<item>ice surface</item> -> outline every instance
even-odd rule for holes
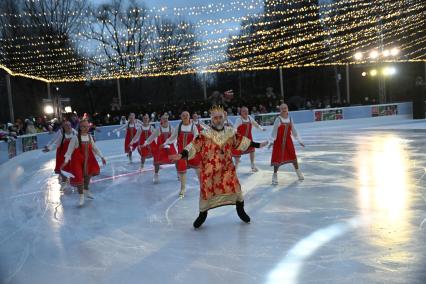
[[[178,199],[179,187],[174,167],[167,167],[160,171],[160,184],[152,184],[152,162],[148,159],[144,171],[140,173],[137,153],[133,158],[134,163],[130,165],[123,151],[123,139],[97,142],[109,163],[101,168],[101,176],[96,177],[91,187],[96,200],[86,202],[83,208],[77,208],[78,194],[69,188],[61,195],[57,178],[53,173],[55,153],[27,152],[0,166],[0,283],[261,283],[426,283],[426,197],[425,184],[426,122],[410,120],[404,117],[383,117],[379,118],[301,124],[296,125],[307,148],[297,147],[300,164],[306,179],[300,183],[291,165],[280,168],[278,186],[271,186],[270,149],[261,149],[255,153],[259,172],[251,174],[248,157],[243,156],[238,173],[245,196],[246,209],[252,220],[251,224],[244,224],[238,218],[233,207],[224,207],[211,210],[205,224],[198,230],[192,229],[192,223],[198,214],[198,183],[193,171],[189,171],[187,192],[184,199]],[[255,139],[262,142],[269,132],[255,132]]]

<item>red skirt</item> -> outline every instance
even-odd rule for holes
[[[60,169],[65,160],[65,157],[64,157],[67,151],[70,140],[71,139],[64,139],[62,146],[58,147],[56,150],[56,160],[54,172],[57,174],[60,174],[61,169]],[[64,168],[63,170],[69,172],[70,170],[70,163],[68,163]]]
[[[201,158],[201,156],[198,152],[193,159],[187,161],[186,159],[180,159],[177,163],[177,172],[182,174],[186,173],[187,168],[200,168]]]
[[[155,142],[152,142],[151,144],[146,147],[142,147],[140,146],[138,147],[138,151],[141,157],[145,158],[145,159],[154,157],[153,156],[153,148],[155,148]]]
[[[155,151],[153,151],[154,163],[156,165],[170,164],[174,164],[175,162],[170,160],[168,157],[171,155],[177,154],[177,152],[175,147],[172,143],[170,146],[170,148],[161,148],[157,145],[151,148]]]
[[[238,127],[237,132],[241,135],[246,137],[251,140],[253,140],[252,135],[252,127],[251,123],[244,123]],[[234,149],[232,149],[232,156],[235,157],[240,157],[241,155],[245,155],[256,151],[254,147],[250,147],[245,151],[241,151]]]
[[[293,142],[291,136],[291,128],[289,125],[283,124],[278,128],[277,134],[277,138],[274,142],[273,147],[271,159],[271,166],[278,166],[296,161],[297,158]]]
[[[95,157],[90,145],[82,145],[82,146],[74,150],[71,158],[70,165],[70,171],[75,177],[70,179],[70,184],[74,186],[84,185],[84,176],[88,176],[90,177],[94,176],[99,175],[100,171],[99,165]],[[85,155],[84,151],[88,156],[86,166],[85,163]],[[89,147],[88,148],[85,152],[85,147]]]
[[[148,147],[143,147],[139,146],[138,149],[138,151],[141,157],[146,159],[147,158],[152,158],[153,156],[153,150],[154,150],[156,146],[156,142],[154,141],[147,146]],[[141,136],[139,141],[139,145],[143,145],[148,138],[151,134],[151,131],[147,132],[146,131],[142,131]]]
[[[125,149],[125,153],[129,153],[130,151],[130,143],[133,138],[136,134],[137,131],[135,127],[131,128],[128,128],[126,131],[125,143],[124,147]],[[133,147],[133,152],[135,149],[135,147]]]

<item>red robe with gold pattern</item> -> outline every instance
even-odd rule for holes
[[[234,129],[230,127],[225,127],[223,131],[217,131],[211,128],[205,130],[192,142],[184,148],[188,151],[188,159],[192,159],[196,154],[201,153],[200,174],[200,211],[202,212],[217,207],[227,205],[235,205],[237,201],[243,201],[243,197],[240,184],[236,174],[235,167],[232,160],[232,149],[236,149],[244,152],[250,146],[251,140],[238,133],[235,133]]]

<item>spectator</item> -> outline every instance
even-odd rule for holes
[[[274,92],[273,93],[273,89],[272,87],[268,87],[267,89],[266,87],[266,93],[265,95],[267,100],[270,101],[276,101],[277,98]]]
[[[206,99],[209,100],[211,105],[222,105],[224,104],[224,100],[223,96],[220,92],[216,90]]]
[[[32,120],[30,119],[26,119],[25,122],[25,134],[36,134],[37,132],[34,126],[34,124]]]
[[[80,129],[79,128],[79,120],[76,114],[74,112],[71,116],[70,120],[72,128],[76,130]]]

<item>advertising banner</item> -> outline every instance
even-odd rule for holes
[[[30,136],[22,137],[22,144],[23,148],[22,151],[25,152],[38,149],[37,148],[37,135],[32,135],[34,136]]]
[[[314,111],[314,121],[319,121],[338,120],[342,120],[343,118],[343,109],[339,108],[335,109],[317,110]]]
[[[398,106],[396,105],[383,105],[379,106],[372,106],[372,117],[385,116],[397,115],[398,113]]]

